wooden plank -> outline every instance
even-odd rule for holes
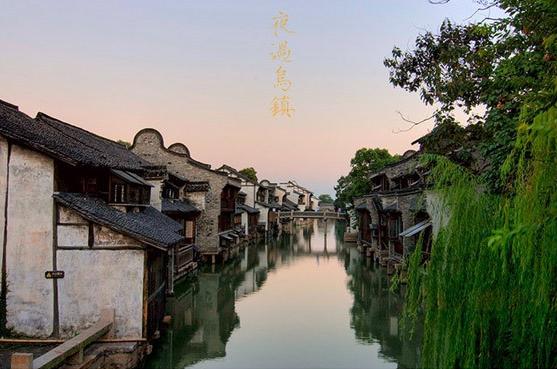
[[[107,309],[102,311],[101,312],[101,317],[98,322],[75,337],[61,344],[33,361],[33,369],[53,369],[64,363],[67,359],[76,354],[82,353],[85,348],[107,334],[111,332],[114,321],[114,309]]]

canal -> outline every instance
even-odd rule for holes
[[[228,368],[416,368],[419,360],[419,343],[402,332],[400,320],[403,300],[400,293],[391,293],[385,269],[374,266],[361,256],[353,244],[343,244],[341,224],[325,226],[322,221],[315,220],[312,224],[297,226],[291,234],[271,243],[249,246],[237,260],[223,267],[201,270],[196,277],[179,285],[175,296],[169,300],[172,325],[162,336],[145,367],[151,369],[186,368],[198,369]]]

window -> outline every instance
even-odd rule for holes
[[[139,203],[140,201],[141,192],[141,188],[137,186],[134,186],[128,185],[128,196],[127,202],[132,203]]]
[[[167,186],[166,186],[163,191],[163,198],[170,199],[176,199],[177,197],[177,192],[174,188]]]
[[[188,243],[194,242],[195,230],[195,225],[193,220],[186,220],[185,223],[185,237]]]
[[[395,218],[390,218],[388,222],[388,233],[390,238],[398,238],[400,233],[401,231],[402,233],[402,221],[400,217],[399,216]]]
[[[114,203],[124,203],[125,201],[125,184],[114,184],[113,187],[112,195],[112,199]]]

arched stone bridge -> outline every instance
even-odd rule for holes
[[[339,220],[343,221],[347,220],[346,213],[327,211],[295,211],[285,212],[281,211],[279,214],[279,219],[285,219],[289,220],[294,219],[314,219],[335,220]]]

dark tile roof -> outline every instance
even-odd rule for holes
[[[169,199],[162,199],[162,213],[178,213],[185,214],[198,213],[201,211],[197,208],[191,202],[187,200]]]
[[[284,207],[288,210],[298,210],[298,205],[288,199],[284,199],[283,203],[283,207]]]
[[[272,208],[272,205],[268,203],[259,201],[256,201],[256,205],[257,204],[264,207],[268,208]]]
[[[206,192],[210,189],[210,185],[209,182],[195,182],[189,181],[185,186],[186,192]]]
[[[261,212],[257,209],[252,207],[245,204],[239,204],[238,206],[237,204],[237,208],[245,211],[249,214],[257,214]]]
[[[33,119],[15,108],[3,103],[0,107],[0,133],[18,143],[73,165],[104,167],[127,170],[140,170],[149,163],[131,152],[124,146],[115,142],[51,117],[43,113],[38,113],[37,117]]]
[[[123,180],[129,183],[131,183],[137,185],[149,187],[154,187],[150,183],[144,180],[143,178],[136,174],[131,172],[114,169],[111,169],[111,173]]]
[[[237,176],[239,178],[248,182],[256,185],[260,185],[257,181],[253,181],[252,179],[241,173],[241,172],[234,168],[225,164],[218,169],[218,171],[228,171],[233,174]]]
[[[355,210],[368,210],[368,211],[370,210],[369,206],[365,203],[362,203],[360,204],[356,206],[355,205]]]
[[[178,232],[183,229],[182,225],[168,217],[152,207],[148,207],[138,212],[131,212],[127,213],[119,211],[109,206],[102,200],[85,196],[81,194],[69,193],[55,193],[53,196],[57,202],[75,211],[85,218],[96,223],[106,226],[118,232],[125,234],[142,242],[161,248],[166,248],[183,241],[184,239]]]
[[[277,209],[281,208],[281,204],[280,204],[277,202],[274,201],[268,204],[273,208],[276,208]]]

